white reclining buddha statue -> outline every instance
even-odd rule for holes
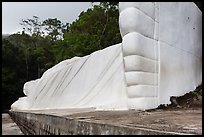
[[[156,108],[161,104],[170,104],[170,96],[181,96],[193,90],[202,83],[202,13],[193,2],[128,2],[119,2],[119,9],[120,14],[119,19],[119,23],[122,39],[122,43],[117,44],[83,57],[75,57],[71,59],[65,60],[56,65],[45,72],[40,79],[30,81],[25,83],[23,91],[26,96],[21,98],[12,104],[11,110],[31,110],[54,109],[83,108],[94,108],[97,110],[123,110],[134,109],[143,110]]]

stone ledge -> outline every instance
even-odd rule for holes
[[[24,134],[29,135],[31,134],[36,135],[187,135],[202,134],[202,109],[194,110],[184,110],[166,111],[162,110],[150,111],[137,111],[133,110],[125,111],[104,111],[82,110],[78,109],[74,110],[54,110],[32,111],[10,111],[9,113],[14,122],[18,125]]]

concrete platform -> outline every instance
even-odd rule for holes
[[[17,127],[16,123],[13,122],[10,117],[8,113],[2,113],[2,135],[23,135],[23,134],[20,130],[18,126]]]
[[[93,109],[71,109],[49,110],[23,111],[19,112],[15,111],[11,111],[9,112],[12,118],[17,124],[20,128],[24,134],[55,134],[88,135],[198,135],[202,135],[202,109],[200,108],[198,109],[191,109],[163,110],[159,109],[155,110],[143,111],[127,110],[129,111],[96,111]]]

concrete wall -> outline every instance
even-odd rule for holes
[[[124,126],[122,125],[118,126],[105,123],[99,123],[91,121],[88,121],[84,119],[76,119],[64,116],[60,116],[43,114],[39,114],[27,112],[23,112],[11,111],[9,113],[14,122],[18,123],[17,124],[25,135],[152,135],[173,134],[179,134],[181,133],[167,132],[142,128]]]

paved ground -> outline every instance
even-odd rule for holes
[[[85,119],[89,121],[120,126],[124,126],[149,129],[162,131],[189,134],[202,134],[202,111],[201,109],[193,110],[183,110],[179,109],[181,110],[169,110],[163,111],[165,110],[144,111],[118,111],[108,112],[102,111],[85,113],[81,113],[69,115],[66,117],[69,117],[77,119]]]
[[[9,115],[10,114],[5,113],[3,114],[2,115],[2,135],[23,135],[23,134],[20,130],[18,126],[13,122]]]
[[[161,109],[157,109],[145,111],[128,110],[126,111],[94,111],[94,109],[74,109],[44,110],[32,111],[32,113],[45,114],[61,116],[76,119],[83,120],[96,123],[100,123],[112,125],[117,126],[126,126],[134,128],[143,128],[151,130],[155,130],[172,133],[191,134],[202,134],[202,109],[203,108],[200,107],[196,108],[183,108],[165,109],[167,110]]]

